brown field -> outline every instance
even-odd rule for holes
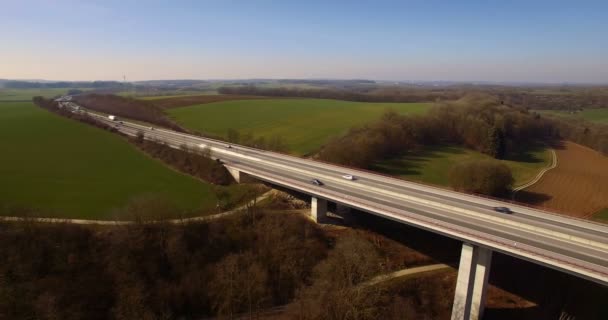
[[[555,169],[549,170],[538,183],[520,192],[517,196],[517,200],[573,216],[586,218],[603,209],[608,207],[608,157],[586,147],[568,141],[564,143],[563,148],[556,149],[558,165]]]
[[[193,96],[189,96],[173,97],[151,100],[152,103],[162,108],[174,108],[193,105],[209,103],[225,101],[236,100],[264,99],[268,99],[268,97],[259,96],[237,95],[197,95]]]

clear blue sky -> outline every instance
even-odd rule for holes
[[[226,0],[204,1],[137,1],[19,0],[0,3],[0,78],[38,78],[60,80],[119,80],[123,74],[132,80],[154,79],[283,78],[359,78],[397,80],[465,80],[557,82],[608,82],[608,1],[509,1],[505,0],[393,1],[234,1]]]

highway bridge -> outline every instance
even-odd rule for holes
[[[318,221],[326,216],[328,201],[450,237],[463,242],[452,315],[452,319],[479,319],[483,313],[488,276],[490,271],[492,252],[496,251],[565,272],[595,282],[608,286],[608,226],[503,202],[405,181],[367,172],[227,143],[220,141],[148,126],[124,120],[119,124],[103,115],[90,113],[90,115],[128,135],[134,136],[140,131],[144,133],[146,139],[154,139],[175,147],[186,145],[192,148],[209,148],[214,158],[220,159],[238,182],[248,176],[306,194],[311,196],[311,216]],[[512,213],[507,214],[494,211],[495,207],[509,207]],[[77,110],[75,103],[62,101],[63,106]],[[312,185],[311,178],[322,181],[323,185]],[[355,180],[343,179],[344,174],[354,175]]]

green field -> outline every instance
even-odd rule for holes
[[[475,159],[490,159],[490,157],[484,154],[461,147],[451,146],[443,146],[439,147],[428,147],[423,150],[407,154],[401,157],[379,162],[375,166],[373,170],[387,174],[394,175],[409,180],[442,186],[449,186],[449,172],[452,165],[463,161]],[[536,176],[541,169],[549,165],[551,161],[551,154],[549,150],[542,148],[538,148],[527,153],[518,155],[512,159],[501,161],[510,168],[515,179],[515,186],[523,184],[529,181]]]
[[[39,108],[28,102],[0,102],[0,147],[2,151],[0,158],[0,211],[18,206],[39,209],[40,215],[67,218],[84,218],[107,219],[116,218],[114,209],[123,207],[135,197],[146,196],[167,199],[187,214],[193,214],[196,209],[204,210],[215,207],[216,198],[209,185],[171,170],[160,162],[147,157],[117,135],[71,120],[60,117]]]
[[[546,114],[553,115],[561,117],[582,119],[593,122],[608,124],[608,108],[600,108],[598,109],[586,109],[577,113],[571,114],[565,111],[551,110],[540,110],[541,114]]]
[[[42,96],[47,98],[51,98],[59,95],[63,95],[67,93],[71,88],[55,88],[51,89],[0,89],[0,101],[29,101],[35,96]]]
[[[268,138],[274,136],[281,137],[286,143],[293,154],[302,155],[315,151],[332,137],[345,133],[351,127],[368,123],[380,117],[385,111],[390,110],[405,114],[423,114],[433,103],[371,103],[318,99],[264,99],[262,100],[242,100],[221,102],[197,105],[172,109],[167,111],[175,120],[186,127],[202,132],[221,136],[225,136],[229,128],[237,129],[242,133],[250,132],[255,136],[263,136]]]

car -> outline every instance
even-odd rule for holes
[[[154,128],[153,127],[149,127],[149,130],[154,130]]]
[[[227,146],[226,144],[226,148],[232,148],[232,146],[228,144]]]
[[[356,179],[355,176],[347,174],[348,175],[344,175],[341,177],[347,180],[351,180],[351,181]]]
[[[124,124],[124,122],[123,121],[119,121],[120,124]]]
[[[493,207],[494,211],[506,214],[509,214],[513,212],[507,207]]]
[[[315,185],[320,186],[324,185],[323,182],[319,181],[321,180],[316,179],[312,179],[311,182],[311,183]]]

